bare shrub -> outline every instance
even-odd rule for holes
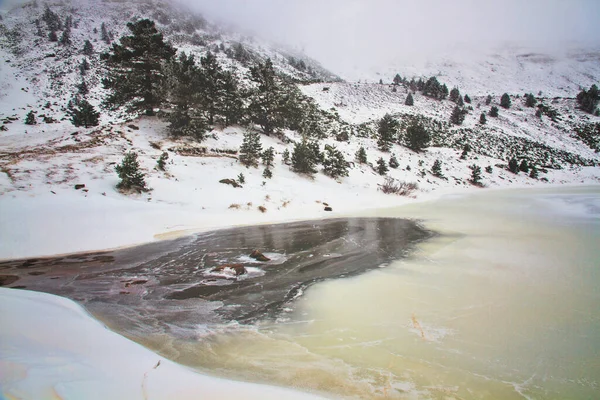
[[[238,204],[234,203],[232,204],[227,208],[232,209],[240,209],[241,206]]]
[[[417,183],[411,182],[400,181],[390,177],[387,177],[382,185],[379,185],[382,192],[386,194],[395,194],[403,196],[408,196],[414,191],[418,189]]]
[[[258,210],[262,213],[265,213],[267,211],[266,207],[265,207],[261,205],[262,206],[258,206]]]

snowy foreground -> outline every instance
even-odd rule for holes
[[[0,317],[2,328],[0,332],[0,398],[13,399],[128,399],[315,399],[319,397],[277,387],[233,381],[206,376],[174,363],[111,331],[94,319],[81,307],[72,301],[57,296],[29,291],[0,288]]]

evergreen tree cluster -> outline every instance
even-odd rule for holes
[[[322,111],[292,83],[286,81],[277,74],[270,59],[254,63],[249,69],[250,87],[242,87],[234,72],[225,70],[214,54],[209,51],[197,63],[192,55],[180,54],[175,57],[175,49],[164,41],[162,34],[158,32],[154,22],[147,19],[128,24],[130,35],[123,36],[118,43],[113,43],[111,50],[101,56],[109,68],[108,77],[103,80],[104,86],[111,92],[105,102],[111,108],[125,107],[130,112],[144,112],[151,116],[155,109],[166,105],[173,109],[166,113],[171,134],[178,136],[191,136],[201,140],[209,126],[220,123],[226,126],[239,123],[259,125],[264,134],[269,135],[287,128],[312,136],[324,136],[322,126]]]
[[[442,100],[446,99],[449,93],[446,84],[440,84],[436,77],[431,77],[423,85],[421,90],[422,90],[423,95],[430,97],[435,99]],[[420,86],[417,82],[417,88]]]
[[[600,101],[600,93],[598,87],[594,83],[587,92],[584,88],[577,96],[576,99],[580,109],[588,113],[592,114],[597,111],[597,107]]]
[[[527,93],[529,94],[525,94],[525,106],[530,108],[535,107],[536,103],[537,105],[537,100],[533,94],[531,93]]]

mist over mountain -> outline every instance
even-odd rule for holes
[[[435,62],[454,54],[462,59],[466,57],[478,57],[509,48],[527,48],[529,52],[533,51],[562,56],[574,48],[597,49],[600,44],[600,29],[596,19],[600,12],[600,3],[592,0],[546,0],[489,2],[477,0],[459,0],[455,1],[431,0],[426,1],[360,0],[289,1],[261,0],[249,3],[239,0],[210,1],[202,0],[187,3],[212,18],[233,24],[261,36],[288,44],[304,51],[338,74],[343,75],[350,71],[368,71],[391,64]],[[351,72],[352,78],[360,75]]]

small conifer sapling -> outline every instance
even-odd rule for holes
[[[376,170],[379,175],[385,175],[388,171],[388,167],[385,161],[381,156],[377,161],[377,165]]]
[[[147,191],[146,183],[144,177],[144,175],[140,169],[139,163],[137,159],[137,154],[134,152],[128,152],[125,156],[121,163],[115,167],[116,172],[121,180],[117,185],[117,188],[123,190],[132,190],[138,192]]]
[[[24,123],[27,125],[33,125],[37,124],[37,122],[33,110],[30,110],[26,116]]]

